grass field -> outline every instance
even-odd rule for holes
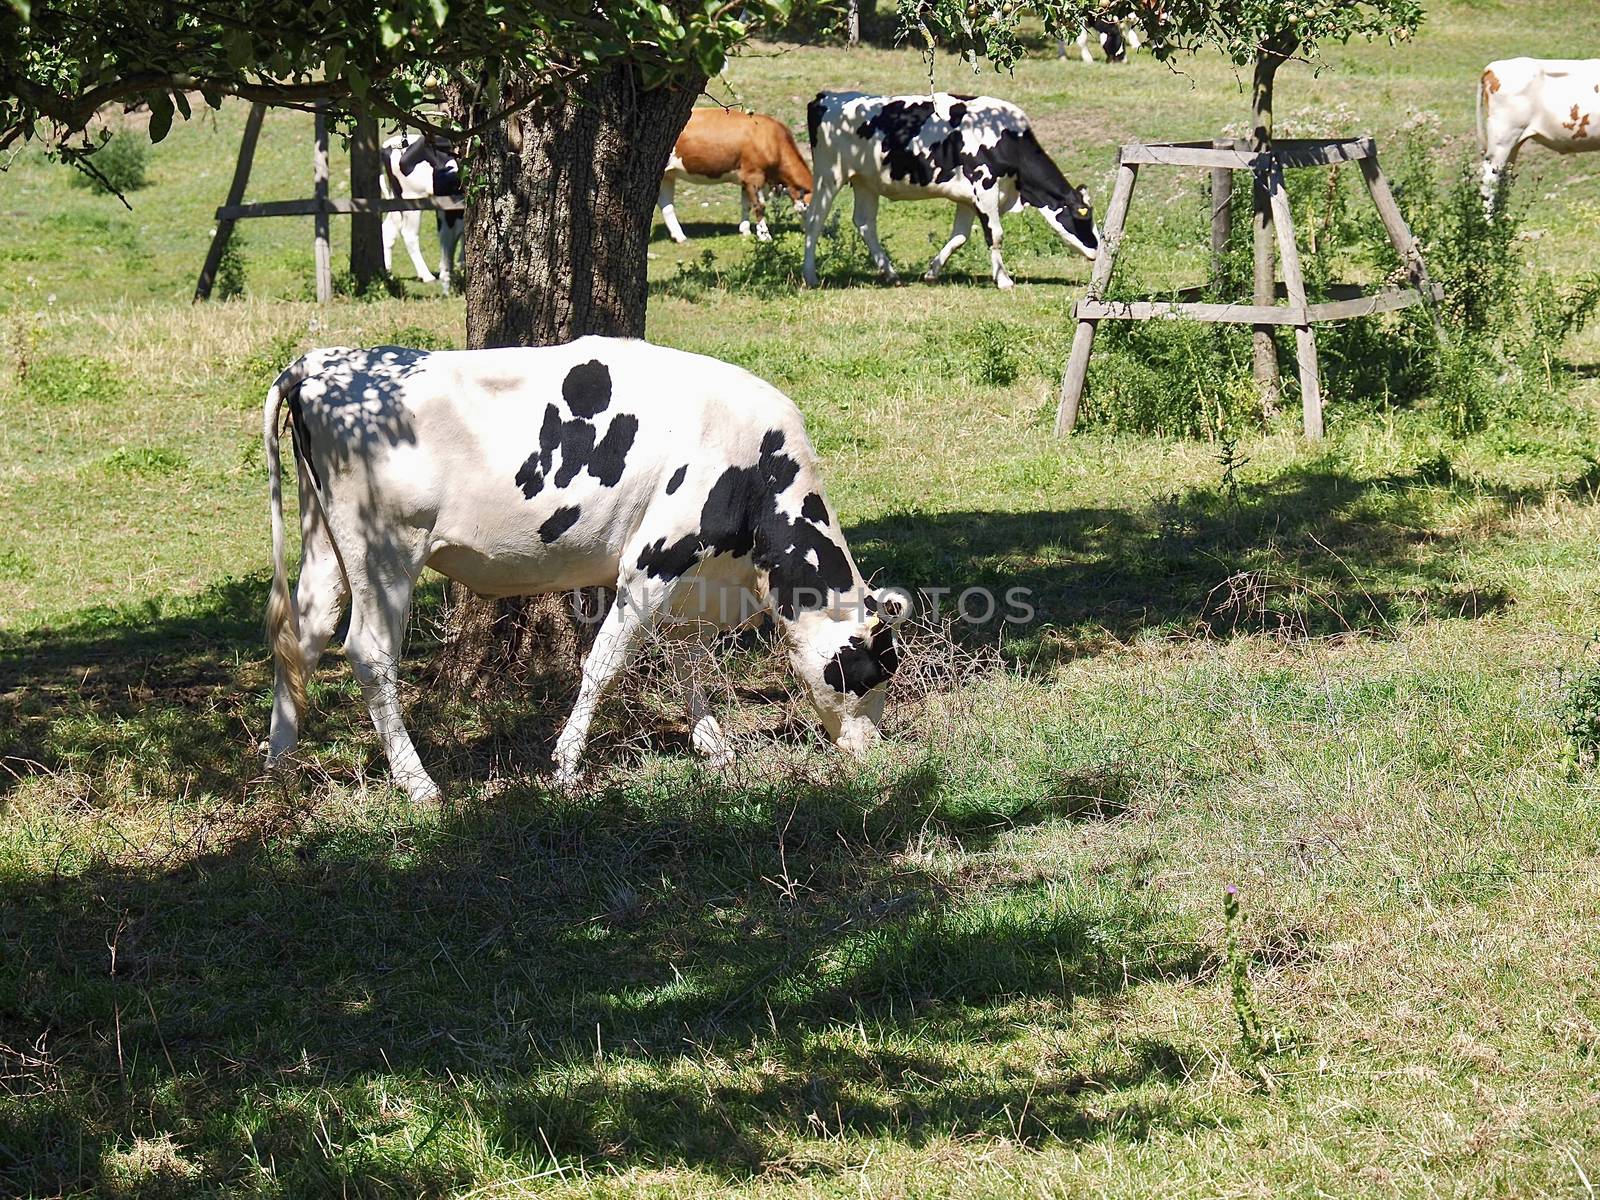
[[[1432,406],[1333,405],[1323,446],[1276,422],[1235,446],[1116,434],[1093,424],[1066,443],[1050,436],[1069,313],[1088,269],[1027,215],[1007,224],[1014,293],[996,293],[971,246],[940,286],[877,287],[841,237],[823,291],[797,294],[770,267],[794,259],[792,218],[765,260],[739,242],[733,191],[679,189],[687,247],[656,234],[650,337],[739,362],[788,390],[804,411],[858,561],[880,584],[1031,589],[1034,622],[922,635],[873,761],[847,769],[775,694],[780,674],[758,647],[732,652],[719,698],[744,732],[742,765],[726,777],[699,767],[672,699],[649,680],[616,698],[596,728],[591,789],[568,797],[547,788],[543,763],[571,692],[561,679],[467,703],[434,696],[424,682],[437,587],[405,668],[414,734],[453,803],[416,813],[391,789],[357,690],[335,652],[317,677],[301,787],[260,777],[269,675],[259,633],[268,555],[259,404],[274,372],[310,344],[462,343],[462,303],[410,282],[407,298],[311,305],[308,223],[249,222],[244,300],[188,304],[244,115],[233,105],[173,131],[128,211],[26,153],[0,179],[0,1058],[0,1196],[561,1196],[1592,1195],[1600,1161],[1600,801],[1565,732],[1572,682],[1589,676],[1600,619],[1600,336],[1551,348],[1574,365],[1571,386],[1459,436]],[[1543,0],[1436,4],[1416,45],[1335,48],[1323,73],[1288,69],[1278,105],[1289,128],[1435,139],[1447,168],[1471,145],[1473,79],[1489,57],[1576,54],[1600,43],[1600,10]],[[1244,112],[1237,80],[1217,61],[1088,68],[1044,54],[998,79],[939,62],[937,84],[1017,98],[1069,175],[1104,201],[1118,141],[1212,135]],[[805,98],[822,85],[917,91],[927,74],[911,52],[763,45],[733,64],[718,92],[801,124]],[[1532,258],[1569,282],[1592,270],[1600,210],[1600,163],[1528,153],[1518,183]],[[1177,171],[1143,182],[1128,250],[1142,279],[1177,284],[1203,271],[1200,179]],[[251,199],[306,194],[310,119],[269,118]],[[884,240],[910,276],[946,236],[947,207],[887,205]]]

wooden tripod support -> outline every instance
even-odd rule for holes
[[[1118,170],[1086,296],[1075,307],[1077,326],[1062,384],[1056,426],[1057,435],[1070,434],[1077,420],[1097,324],[1102,319],[1125,320],[1178,319],[1251,325],[1268,337],[1274,325],[1294,326],[1305,437],[1319,440],[1323,435],[1323,410],[1314,323],[1366,316],[1441,299],[1441,290],[1429,280],[1418,244],[1402,216],[1378,163],[1374,140],[1365,137],[1345,140],[1279,140],[1266,153],[1252,150],[1243,142],[1127,144],[1120,149]],[[1210,168],[1212,176],[1212,252],[1217,260],[1227,251],[1231,217],[1232,171],[1252,171],[1258,196],[1265,200],[1269,221],[1257,224],[1258,235],[1271,228],[1283,279],[1281,289],[1271,289],[1272,246],[1258,246],[1257,263],[1266,267],[1266,278],[1257,280],[1257,304],[1208,303],[1191,301],[1108,301],[1103,298],[1115,265],[1138,172],[1142,164]],[[1328,167],[1356,161],[1390,240],[1403,263],[1409,286],[1366,291],[1346,284],[1330,288],[1334,300],[1308,303],[1288,198],[1283,183],[1283,168]],[[1288,304],[1259,303],[1263,281],[1268,295],[1283,294]],[[1203,288],[1185,288],[1179,296],[1201,295]]]
[[[216,229],[195,290],[194,301],[209,299],[217,271],[237,221],[249,218],[311,215],[314,219],[314,252],[317,301],[326,302],[333,297],[329,216],[389,212],[422,209],[459,212],[466,206],[460,197],[432,196],[412,199],[367,197],[335,198],[329,196],[329,132],[326,114],[319,105],[315,113],[313,156],[313,198],[307,199],[243,203],[266,106],[255,102],[247,118],[235,171],[225,204],[216,210]]]

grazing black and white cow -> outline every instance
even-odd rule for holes
[[[305,684],[350,600],[345,647],[396,781],[417,801],[439,796],[402,722],[396,668],[416,580],[425,565],[485,596],[537,594],[606,584],[618,590],[584,665],[580,694],[553,752],[560,784],[575,781],[590,722],[603,692],[653,627],[667,633],[680,678],[710,632],[772,613],[786,641],[789,659],[831,739],[857,756],[874,742],[897,652],[890,622],[904,610],[901,599],[866,588],[824,493],[798,409],[782,393],[739,367],[634,340],[589,337],[562,346],[433,353],[396,348],[315,350],[286,369],[268,391],[264,416],[274,574],[266,627],[277,667],[268,763],[294,748],[305,708]],[[281,406],[288,407],[300,493],[302,565],[293,599],[286,579],[279,432]],[[729,748],[701,693],[689,688],[692,743],[701,752],[725,760]]]
[[[380,151],[381,162],[380,193],[385,198],[461,197],[462,193],[459,163],[450,144],[438,138],[417,134],[401,134],[384,141]],[[421,213],[417,210],[385,213],[383,223],[383,247],[385,270],[392,270],[392,251],[396,234],[402,237],[419,278],[430,283],[435,280],[422,255],[419,238]],[[438,278],[447,294],[450,290],[456,250],[464,225],[462,211],[436,211],[441,252]]]
[[[1001,289],[1013,286],[1001,259],[1002,214],[1024,205],[1035,208],[1066,243],[1093,260],[1099,243],[1088,195],[1069,183],[1036,140],[1025,114],[1013,104],[992,98],[938,93],[928,96],[875,96],[854,92],[820,92],[808,107],[808,130],[813,152],[814,193],[806,212],[805,283],[817,287],[816,245],[832,204],[846,183],[854,192],[854,221],[880,272],[891,282],[898,278],[877,237],[876,222],[879,199],[948,199],[958,206],[951,237],[931,262],[923,278],[934,281],[950,256],[967,240],[976,217],[990,246],[992,277]]]
[[[1480,75],[1477,102],[1478,133],[1482,150],[1482,188],[1485,205],[1491,208],[1502,175],[1525,142],[1532,141],[1564,155],[1600,149],[1600,60],[1540,60],[1527,57],[1491,62]]]
[[[1107,62],[1115,63],[1125,62],[1129,51],[1139,51],[1141,44],[1136,23],[1130,18],[1115,18],[1096,14],[1082,29],[1075,40],[1085,64],[1092,64],[1096,61],[1090,49],[1091,37],[1098,42]],[[1067,57],[1065,38],[1058,40],[1058,58]]]

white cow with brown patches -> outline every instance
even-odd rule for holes
[[[737,366],[637,341],[588,337],[561,346],[430,353],[393,347],[313,350],[283,372],[268,392],[264,420],[274,566],[267,631],[277,668],[268,764],[295,747],[306,705],[306,684],[348,603],[352,609],[344,646],[397,783],[419,802],[439,796],[404,726],[396,668],[416,581],[425,565],[486,597],[537,594],[604,585],[618,592],[585,662],[579,697],[554,749],[557,783],[573,783],[599,698],[653,628],[666,632],[680,672],[714,628],[739,626],[770,610],[801,682],[831,740],[858,755],[876,739],[888,681],[898,659],[891,623],[904,601],[866,587],[824,494],[799,410],[779,391]],[[286,566],[279,430],[287,408],[299,487],[302,558],[298,584],[291,595]],[[692,680],[687,695],[694,748],[724,760],[729,746]]]
[[[1525,57],[1491,62],[1481,74],[1478,88],[1477,115],[1480,144],[1483,152],[1482,187],[1485,205],[1491,208],[1504,171],[1514,162],[1521,146],[1530,140],[1564,155],[1600,149],[1600,60],[1542,60]]]

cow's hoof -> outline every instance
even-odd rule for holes
[[[681,245],[687,243],[688,239],[686,235],[672,235],[672,240],[677,244]]]
[[[1010,278],[1004,276],[996,280],[996,285],[999,290],[1010,290],[1015,286],[1014,281]]]
[[[939,278],[939,272],[932,270],[928,270],[922,277],[922,281],[927,284],[932,284],[937,282]]]

